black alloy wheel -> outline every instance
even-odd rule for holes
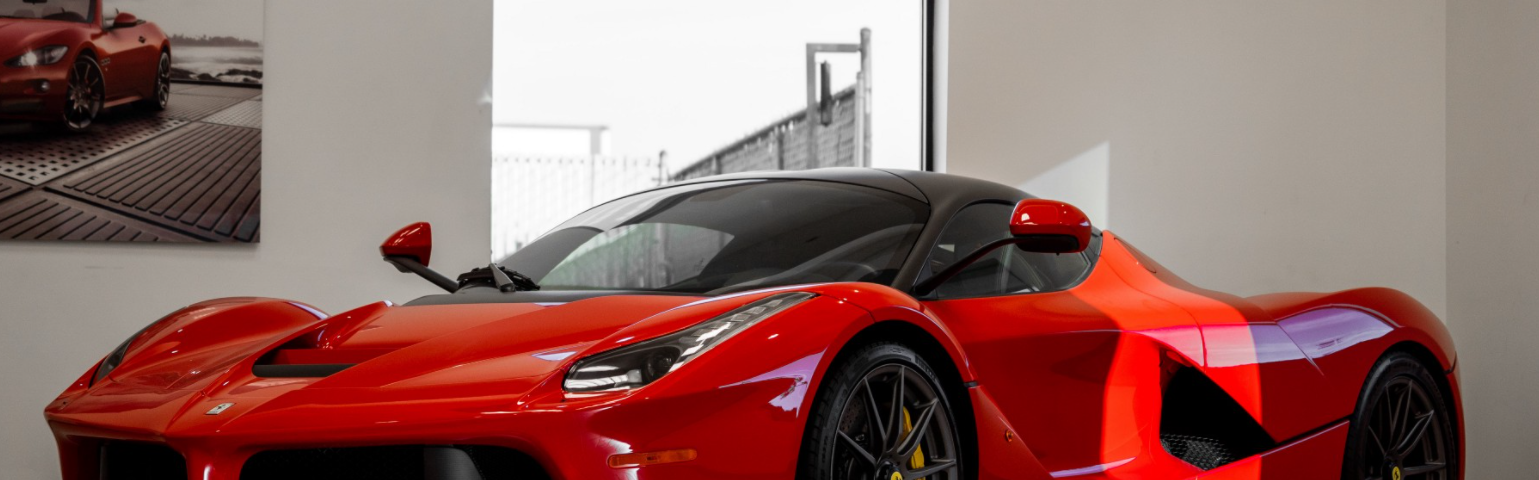
[[[833,367],[817,395],[799,463],[799,477],[808,480],[955,480],[963,478],[958,426],[945,392],[933,370],[911,349],[897,343],[877,343],[862,348]]]
[[[81,56],[74,62],[68,75],[65,107],[62,117],[62,123],[70,131],[79,132],[88,129],[102,109],[105,89],[102,73],[99,66],[95,60],[86,56]]]
[[[154,97],[145,102],[146,106],[155,111],[164,111],[168,106],[171,93],[171,60],[169,52],[162,52],[159,63],[155,79],[154,88]]]
[[[1450,408],[1432,372],[1412,356],[1402,353],[1393,353],[1379,360],[1366,383],[1350,425],[1342,479],[1347,480],[1450,480],[1458,477],[1458,444]]]

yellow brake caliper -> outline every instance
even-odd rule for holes
[[[922,446],[916,446],[915,454],[909,460],[909,465],[911,469],[919,469],[925,466]],[[905,437],[914,429],[908,408],[904,407],[902,411],[903,419],[902,432]],[[923,478],[918,480],[924,480]]]

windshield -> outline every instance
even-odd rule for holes
[[[890,284],[929,214],[926,206],[917,200],[873,188],[831,182],[792,180],[750,180],[701,183],[655,190],[609,202],[578,215],[512,255],[502,265],[534,278],[544,290],[646,290],[706,294],[772,286],[819,282],[856,281]]]
[[[0,17],[56,20],[89,23],[92,19],[92,0],[0,0]]]

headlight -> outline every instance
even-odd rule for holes
[[[106,357],[97,368],[88,386],[92,386],[105,378],[122,363],[129,347],[132,343],[153,327],[175,314],[173,313],[151,323],[129,337],[110,353]]]
[[[597,354],[578,361],[568,372],[563,385],[568,392],[588,392],[634,388],[646,385],[681,366],[716,345],[758,322],[815,296],[806,292],[792,292],[772,295],[678,332]]]
[[[62,60],[68,51],[68,47],[63,45],[52,45],[30,51],[6,61],[5,64],[12,67],[27,67],[53,64]]]

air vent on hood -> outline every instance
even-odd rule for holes
[[[267,365],[254,365],[253,374],[258,377],[269,378],[311,378],[326,377],[354,366],[354,364],[271,364]]]

